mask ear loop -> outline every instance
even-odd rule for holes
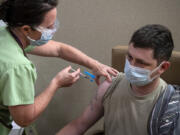
[[[164,62],[161,63],[161,64],[150,73],[149,77],[151,81],[160,76],[159,74],[154,76],[154,77],[151,78],[150,76],[160,68]]]
[[[42,35],[42,33],[41,29],[37,28],[31,27],[32,30],[35,30],[41,33]],[[29,40],[33,41],[34,42],[37,40],[30,38],[32,37],[26,36],[28,39]]]
[[[33,39],[28,36],[27,37],[28,39],[32,41],[37,41]]]
[[[36,28],[35,29],[42,34],[44,30],[44,28],[40,26]]]

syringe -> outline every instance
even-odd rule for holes
[[[80,76],[85,77],[83,78],[89,79],[92,83],[96,77],[96,76],[92,74],[87,71],[83,71],[85,72],[83,73],[80,72]],[[72,68],[71,67],[71,71],[74,71],[75,73],[76,70]]]
[[[84,78],[88,79],[90,78],[86,75],[80,72],[80,76],[84,77]],[[71,67],[71,71],[75,72],[76,70]]]

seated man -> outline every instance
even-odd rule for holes
[[[154,105],[162,92],[166,89],[167,85],[165,81],[160,78],[160,75],[166,71],[170,67],[170,62],[168,61],[171,56],[172,51],[174,47],[172,38],[171,33],[167,28],[161,25],[146,25],[135,32],[132,37],[129,44],[126,60],[125,59],[126,63],[124,69],[124,73],[120,73],[117,77],[113,79],[112,83],[105,81],[99,86],[98,91],[97,99],[92,102],[92,110],[90,105],[88,106],[80,117],[70,123],[57,133],[57,135],[81,135],[97,121],[104,115],[104,126],[106,135],[148,135],[148,120]]]

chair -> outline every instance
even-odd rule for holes
[[[167,83],[180,85],[180,71],[178,73],[178,70],[180,70],[180,56],[180,52],[176,51],[173,51],[172,55],[170,59],[171,64],[169,69],[164,73],[163,73],[161,77],[167,82]],[[124,72],[125,56],[127,52],[128,46],[123,46],[119,45],[112,48],[112,67],[116,69],[121,72]]]

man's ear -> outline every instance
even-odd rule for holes
[[[161,74],[164,73],[170,66],[170,62],[168,61],[163,61],[158,71],[160,75]]]

